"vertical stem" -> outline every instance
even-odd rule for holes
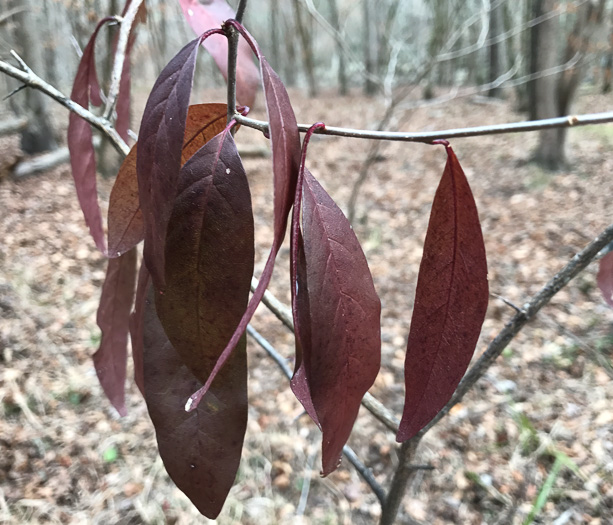
[[[227,121],[229,124],[236,114],[236,73],[239,35],[235,28],[230,25],[226,25],[225,30],[228,42],[228,68],[227,91]],[[247,0],[240,0],[236,14],[236,20],[242,23],[247,3]]]
[[[399,509],[406,491],[407,484],[411,476],[416,469],[412,464],[415,453],[423,435],[419,434],[413,438],[403,443],[400,448],[398,458],[398,464],[393,477],[385,503],[382,506],[382,512],[379,525],[395,525]]]

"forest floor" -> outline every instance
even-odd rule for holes
[[[89,238],[76,198],[68,165],[21,181],[0,180],[0,524],[185,524],[206,523],[168,478],[157,454],[154,432],[140,394],[132,381],[128,386],[128,416],[120,418],[102,394],[90,359],[100,341],[95,315],[106,263]],[[534,523],[603,525],[613,523],[613,379],[599,362],[613,357],[613,313],[602,300],[596,285],[597,264],[592,264],[528,325],[452,413],[426,435],[418,451],[418,462],[434,469],[419,471],[408,489],[398,523],[407,522],[407,516],[426,524],[525,524],[547,480],[553,484]],[[612,221],[613,125],[572,129],[568,135],[569,169],[552,175],[527,162],[539,136],[534,133],[455,140],[453,145],[473,189],[480,212],[489,263],[490,304],[476,355],[480,353],[515,312],[496,295],[520,306],[572,257]],[[327,478],[319,477],[321,435],[301,410],[280,370],[252,340],[249,344],[249,422],[239,474],[218,524],[375,524],[381,511],[375,497],[348,462]],[[416,144],[386,143],[359,197],[355,230],[363,244],[382,303],[382,369],[371,392],[399,416],[403,403],[403,361],[419,262],[432,198],[447,157],[443,148]],[[364,140],[314,137],[309,152],[309,168],[344,209],[367,150]],[[400,130],[421,131],[522,120],[509,103],[460,98],[444,105],[424,107],[407,112]],[[299,121],[368,128],[375,125],[382,106],[361,97],[308,99],[292,92]],[[362,409],[349,443],[383,486],[388,487],[398,457],[394,436]],[[261,272],[271,241],[271,160],[247,158],[244,163],[251,183],[256,217],[257,273]],[[252,323],[285,357],[293,354],[293,336],[265,309],[260,307]],[[271,289],[282,301],[289,302],[287,243],[277,265]],[[583,91],[575,112],[610,110],[611,98]],[[240,129],[237,144],[266,145],[266,140],[254,130]],[[16,137],[0,141],[0,164],[15,154],[18,142]],[[105,207],[112,181],[100,178],[99,193]],[[264,117],[261,107],[253,116]]]

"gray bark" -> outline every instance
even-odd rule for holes
[[[25,153],[32,154],[55,149],[57,145],[51,118],[49,112],[47,98],[41,93],[32,89],[24,89],[10,98],[12,109],[18,115],[27,118],[27,124],[21,133],[21,148]],[[35,71],[44,72],[43,43],[39,37],[41,32],[37,31],[39,11],[42,5],[37,5],[31,0],[13,0],[12,7],[25,7],[26,10],[16,15],[13,37],[17,51],[27,64]]]

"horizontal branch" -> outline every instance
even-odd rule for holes
[[[71,111],[75,113],[106,135],[117,150],[125,156],[128,154],[130,148],[128,146],[119,135],[109,120],[95,115],[87,109],[76,103],[67,97],[57,89],[42,79],[31,70],[26,64],[21,61],[22,69],[17,68],[6,62],[0,59],[0,71],[30,87],[38,90],[44,93]],[[13,55],[17,58],[16,54]]]
[[[384,504],[386,496],[384,489],[373,476],[372,471],[363,464],[355,452],[347,444],[343,448],[343,453],[354,467],[364,479],[378,499],[381,505]],[[292,372],[283,356],[260,334],[249,324],[247,328],[247,333],[261,346],[280,368],[288,379],[292,379]]]
[[[413,133],[405,132],[373,131],[329,126],[315,131],[315,134],[365,139],[426,143],[430,144],[433,140],[474,137],[479,136],[537,131],[554,128],[564,128],[609,123],[613,122],[613,111],[599,113],[567,116],[540,120],[472,127]],[[242,125],[258,130],[264,133],[268,133],[268,122],[253,119],[239,115],[235,115],[235,119]],[[311,125],[299,124],[299,131],[306,132]]]
[[[376,418],[395,434],[398,430],[399,422],[392,412],[388,409],[377,399],[371,394],[368,391],[363,398],[361,404]],[[293,316],[290,308],[277,299],[272,293],[267,290],[264,295],[262,301],[267,308],[288,328],[293,332],[294,331]],[[257,288],[259,280],[252,276],[251,288],[252,292]]]

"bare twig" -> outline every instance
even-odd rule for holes
[[[374,477],[370,469],[363,464],[353,450],[347,444],[343,448],[343,453],[370,487],[379,500],[382,505],[385,500],[385,492],[383,488]],[[283,356],[260,334],[249,324],[247,330],[248,334],[260,345],[282,370],[285,376],[290,380],[292,376],[292,372]]]
[[[408,482],[413,471],[408,466],[414,457],[418,446],[424,435],[444,417],[448,414],[451,409],[462,400],[464,396],[485,373],[514,337],[552,298],[557,293],[587,266],[609,242],[613,241],[613,223],[567,263],[565,267],[552,278],[505,326],[489,345],[487,349],[468,372],[459,385],[451,399],[430,423],[411,439],[402,444],[399,453],[399,465],[395,473],[382,514],[380,525],[390,525],[394,522]]]
[[[128,146],[119,135],[111,123],[107,119],[95,115],[86,109],[71,100],[54,87],[43,80],[28,67],[22,64],[23,69],[19,69],[4,61],[0,60],[0,71],[30,87],[38,90],[44,93],[91,124],[107,136],[117,151],[126,156],[130,150]]]
[[[236,113],[237,71],[237,63],[239,35],[238,31],[231,25],[226,25],[224,28],[228,43],[227,98],[227,123],[234,119]],[[247,0],[240,0],[236,13],[235,19],[241,24],[247,4]]]
[[[601,113],[574,115],[540,120],[472,127],[413,133],[405,132],[374,131],[328,126],[324,129],[319,129],[314,133],[322,135],[349,137],[353,138],[425,143],[429,144],[434,140],[472,137],[524,132],[555,128],[564,128],[607,123],[613,122],[613,111]],[[266,133],[268,129],[268,123],[239,115],[235,115],[236,121],[243,125]],[[299,130],[304,133],[309,129],[310,125],[298,124]]]
[[[107,120],[111,119],[116,106],[120,88],[120,83],[125,60],[130,59],[126,55],[129,39],[136,16],[144,0],[133,0],[124,16],[117,18],[121,23],[114,60],[110,86],[103,115]]]

